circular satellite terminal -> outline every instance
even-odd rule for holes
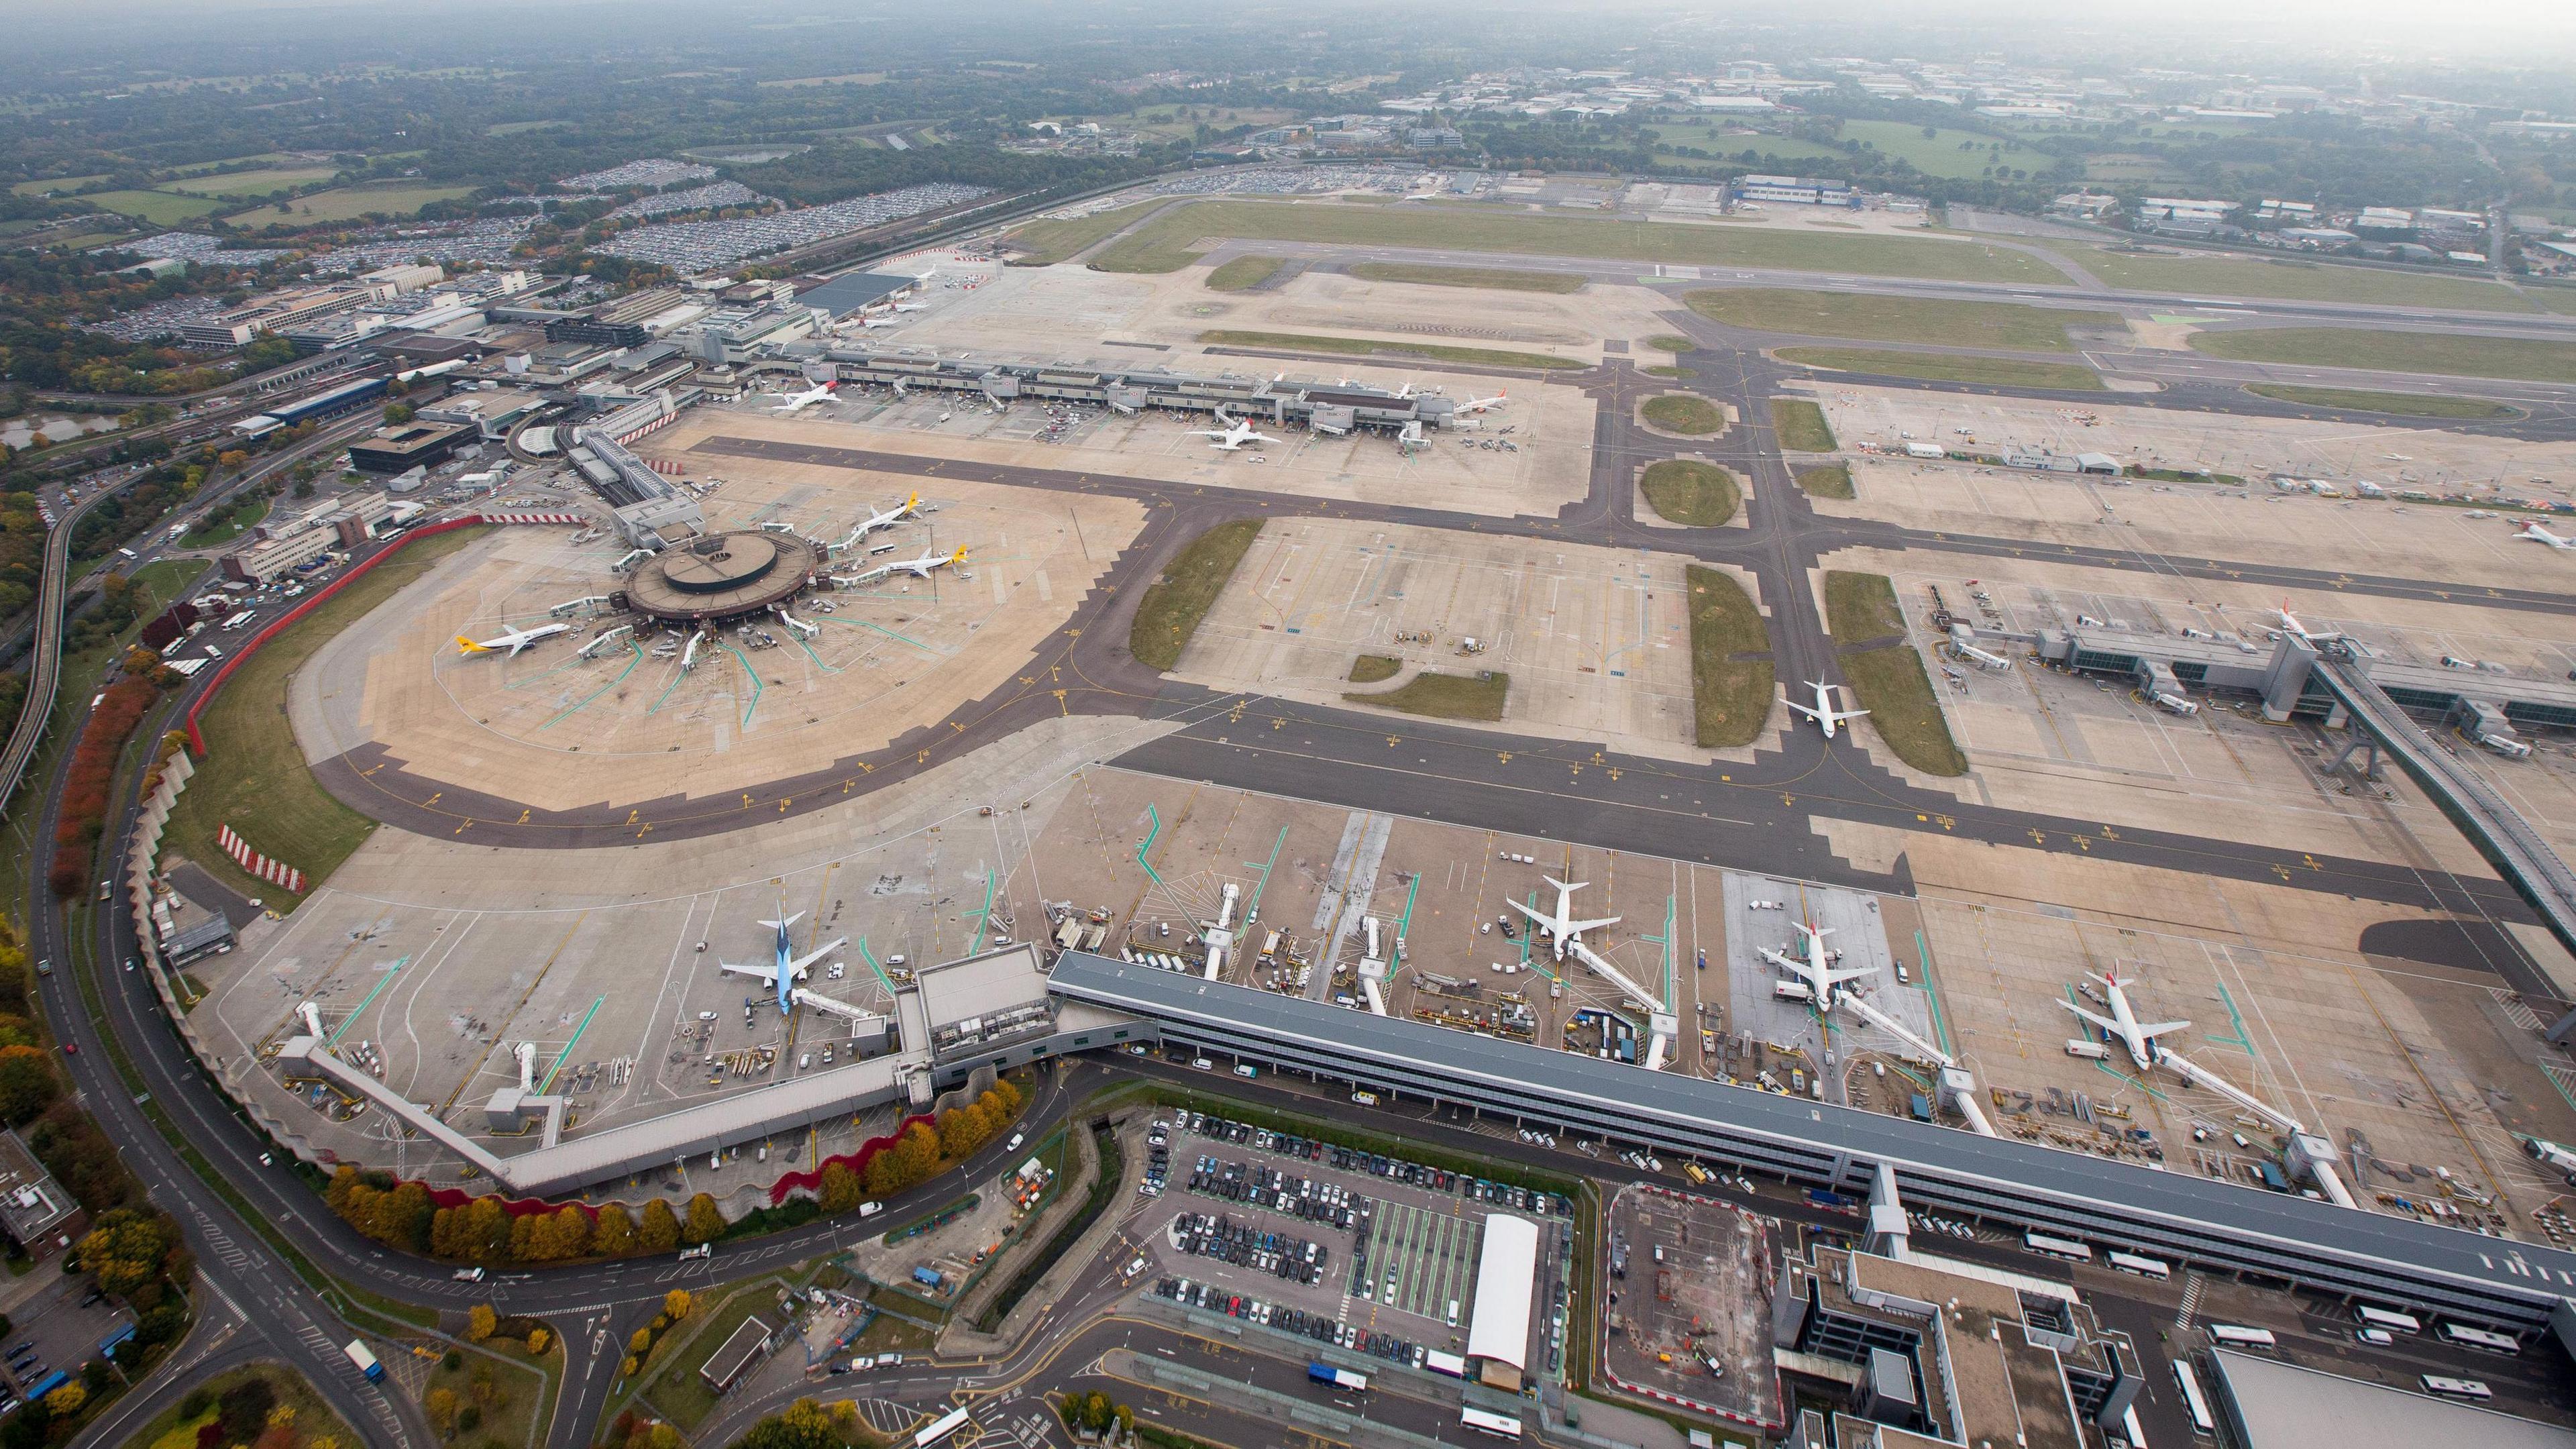
[[[720,622],[763,611],[790,598],[809,585],[824,564],[826,553],[820,545],[791,533],[760,531],[719,534],[678,545],[638,565],[627,588],[631,608],[648,616],[678,622]]]

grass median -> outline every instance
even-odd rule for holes
[[[1775,671],[1762,615],[1742,588],[1729,574],[1694,564],[1685,571],[1689,600],[1696,743],[1703,748],[1733,747],[1752,742],[1767,721],[1774,695]]]
[[[1801,470],[1795,475],[1798,486],[1813,497],[1851,501],[1856,496],[1853,482],[1848,465],[1837,463],[1826,466]]]
[[[1648,399],[1642,404],[1641,414],[1645,422],[1664,431],[1689,436],[1704,436],[1721,431],[1727,424],[1726,410],[1706,399],[1693,394],[1669,394]]]
[[[1562,294],[1570,294],[1584,287],[1586,278],[1578,273],[1553,273],[1491,268],[1470,268],[1398,263],[1364,262],[1348,267],[1349,274],[1362,280],[1438,286]]]
[[[2236,360],[2563,383],[2576,381],[2576,344],[2489,336],[2326,327],[2299,327],[2200,332],[2188,338],[2191,348],[2205,355]]]
[[[2469,278],[2306,260],[2278,260],[2207,253],[2176,255],[2133,253],[2077,243],[2052,247],[2114,289],[2176,293],[2191,296],[2228,296],[2517,312],[2531,311],[2531,302],[2503,284]]]
[[[1348,682],[1360,684],[1378,683],[1392,678],[1402,670],[1402,660],[1392,656],[1365,654],[1356,658],[1348,676]]]
[[[1547,370],[1571,370],[1586,366],[1578,360],[1542,354],[1438,344],[1343,337],[1216,329],[1200,333],[1201,343],[1349,356],[1426,359],[1472,365]]]
[[[1423,672],[1393,692],[1342,695],[1346,701],[1430,718],[1491,722],[1501,721],[1509,687],[1508,674],[1490,670],[1473,676]]]
[[[1931,237],[1836,235],[1753,226],[1731,227],[1536,215],[1470,206],[1337,206],[1241,200],[1211,200],[1175,207],[1104,251],[1093,264],[1104,271],[1169,272],[1191,264],[1201,238],[1222,238],[1587,258],[1653,263],[1750,266],[1884,276],[2055,285],[2065,281],[2059,269],[2017,251]]]
[[[1243,255],[1231,259],[1213,269],[1204,282],[1209,289],[1228,293],[1249,291],[1270,280],[1286,263],[1284,258],[1258,255]]]
[[[1887,576],[1833,571],[1824,576],[1828,624],[1847,683],[1879,735],[1907,766],[1934,776],[1957,776],[1966,773],[1968,763],[1952,737],[1918,650],[1903,641],[1904,619]]]
[[[247,658],[199,718],[207,752],[170,817],[168,837],[184,854],[237,891],[289,913],[301,898],[241,871],[216,843],[218,827],[228,824],[255,848],[304,872],[309,885],[318,885],[364,842],[378,822],[342,804],[316,782],[286,720],[287,682],[325,643],[488,530],[478,527],[416,539]]]
[[[1838,445],[1817,403],[1808,400],[1776,398],[1770,401],[1771,418],[1779,445],[1784,451],[1818,453],[1833,452]]]
[[[1129,650],[1141,662],[1159,671],[1175,668],[1201,620],[1214,603],[1263,526],[1263,520],[1249,518],[1212,527],[1181,550],[1144,594],[1130,629]]]
[[[2068,327],[2119,328],[2123,321],[2112,313],[1833,291],[1786,289],[1708,289],[1689,292],[1684,299],[1695,313],[1728,325],[1755,330],[1862,340],[2039,351],[2072,351]]]
[[[1837,348],[1794,347],[1778,349],[1776,356],[1784,362],[1856,373],[1991,386],[2066,391],[2102,391],[2101,379],[2090,368],[2075,364],[2051,363],[1979,356]]]
[[[1690,459],[1667,459],[1648,466],[1639,485],[1653,511],[1667,522],[1696,527],[1718,527],[1731,521],[1740,507],[1741,489],[1733,475],[1718,465]]]
[[[2352,411],[2365,411],[2412,417],[2476,420],[2519,417],[2522,410],[2490,399],[2302,386],[2287,384],[2252,384],[2246,389],[2256,395],[2305,406]]]

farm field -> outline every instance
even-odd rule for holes
[[[294,219],[299,222],[350,221],[377,213],[395,217],[408,217],[432,202],[458,198],[472,194],[472,187],[421,185],[399,185],[382,187],[342,187],[296,198],[292,203]],[[233,214],[256,221],[259,207]]]
[[[260,197],[277,191],[329,180],[338,173],[337,167],[323,166],[269,169],[204,176],[167,182],[154,189],[195,196],[216,197]]]
[[[158,226],[175,226],[219,210],[221,204],[215,200],[152,190],[122,190],[89,194],[80,200],[99,209],[136,217]]]

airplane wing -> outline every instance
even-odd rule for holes
[[[1532,922],[1552,932],[1556,924],[1555,918],[1544,914],[1521,901],[1506,899],[1505,904],[1527,916]]]
[[[1783,701],[1792,710],[1813,720],[1821,720],[1822,716],[1815,708],[1800,704],[1793,700]]]
[[[742,965],[720,962],[720,968],[722,972],[752,977],[775,985],[777,978],[777,971],[773,966],[753,965]]]
[[[1867,709],[1836,711],[1836,717],[1841,720],[1849,720],[1867,716],[1871,712]]]
[[[788,968],[792,975],[800,979],[804,977],[813,963],[838,950],[847,943],[847,937],[836,939],[828,944],[806,955],[791,961]]]
[[[1598,928],[1614,925],[1623,918],[1612,917],[1593,920],[1572,921],[1567,923],[1566,930],[1572,934],[1580,934]]]
[[[2059,1004],[2083,1019],[2097,1026],[2115,1038],[2121,1036],[2121,1029],[2116,1022],[2068,1001],[2061,1000]]]
[[[1865,978],[1876,974],[1877,967],[1861,967],[1847,970],[1827,970],[1824,974],[1827,984],[1837,984],[1847,981]]]
[[[2169,1022],[2141,1023],[2137,1029],[2142,1038],[2152,1038],[2181,1032],[2191,1024],[2186,1021],[2167,1021]]]

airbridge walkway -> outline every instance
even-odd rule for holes
[[[2481,776],[2411,718],[2365,671],[2360,661],[2331,642],[2315,654],[2311,675],[2348,713],[2353,723],[2379,744],[2430,795],[2538,913],[2560,942],[2576,953],[2576,874],[2514,807]],[[2549,1028],[2548,1039],[2555,1045],[2576,1034],[2576,1009],[2571,1009]]]

